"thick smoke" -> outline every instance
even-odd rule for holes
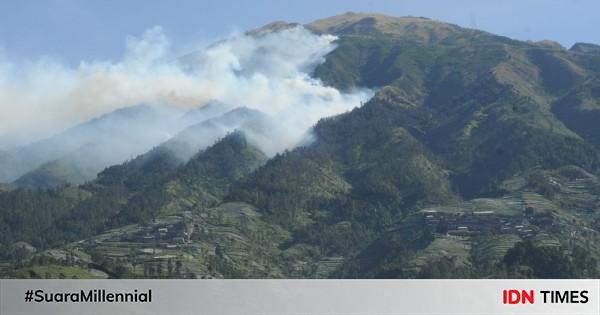
[[[166,105],[186,110],[201,106],[211,101],[217,101],[232,107],[243,106],[261,111],[274,119],[279,125],[276,134],[255,139],[264,151],[269,154],[290,148],[299,142],[313,124],[320,118],[341,113],[359,105],[372,94],[367,90],[343,93],[312,78],[308,75],[317,64],[324,61],[324,56],[335,48],[334,36],[313,34],[300,27],[256,35],[237,34],[196,52],[176,59],[169,42],[159,26],[145,32],[141,38],[129,38],[126,43],[126,51],[121,61],[83,61],[76,67],[68,67],[50,58],[44,58],[16,65],[5,58],[0,58],[0,146],[47,137],[66,128],[114,110],[139,104]]]

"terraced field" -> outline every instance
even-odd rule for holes
[[[212,208],[194,209],[161,215],[146,223],[123,226],[95,236],[36,254],[54,263],[18,269],[11,274],[21,277],[107,278],[112,277],[145,278],[149,277],[168,278],[282,278],[327,278],[338,274],[352,256],[329,254],[311,243],[289,243],[294,237],[292,233],[273,223],[264,221],[262,211],[247,203],[227,202]],[[599,253],[600,236],[598,232],[588,227],[587,215],[596,202],[595,192],[599,184],[595,178],[571,179],[561,176],[559,171],[543,171],[543,178],[557,187],[553,195],[545,195],[529,183],[529,174],[522,174],[508,180],[506,187],[520,187],[499,198],[478,198],[441,206],[428,206],[410,215],[388,231],[390,238],[399,237],[410,242],[420,242],[415,231],[428,231],[432,239],[422,247],[410,250],[403,261],[382,259],[392,266],[398,266],[403,277],[418,277],[438,263],[454,270],[468,270],[501,264],[507,252],[521,242],[529,240],[538,246],[547,248],[578,247]],[[350,221],[341,221],[329,226],[329,232],[344,236],[354,228]],[[372,257],[374,262],[382,258]]]
[[[479,237],[474,243],[473,249],[472,251],[473,259],[478,262],[492,263],[498,263],[503,258],[507,251],[511,248],[518,242],[522,240],[519,236],[510,234],[502,234],[500,235],[494,235]]]

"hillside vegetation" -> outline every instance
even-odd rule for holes
[[[40,275],[40,266],[65,266],[83,269],[77,271],[114,277],[205,278],[259,278],[268,277],[319,278],[597,278],[600,274],[600,148],[600,56],[593,45],[579,44],[569,50],[546,42],[524,42],[424,18],[348,13],[305,25],[310,31],[337,35],[336,47],[314,71],[314,76],[332,87],[348,91],[360,86],[377,90],[371,100],[349,112],[320,120],[310,131],[315,141],[269,158],[240,131],[223,136],[206,149],[176,142],[202,137],[210,120],[192,127],[170,141],[130,161],[107,168],[95,180],[79,186],[37,191],[22,189],[0,192],[0,243],[7,276]],[[235,118],[241,129],[253,130],[254,122],[267,118],[241,108],[217,119]],[[297,25],[278,22],[249,33],[255,36]]]

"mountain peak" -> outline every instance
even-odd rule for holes
[[[270,23],[259,28],[248,31],[248,32],[245,33],[248,35],[256,36],[254,35],[262,35],[267,34],[273,32],[284,30],[296,27],[300,25],[301,24],[295,23],[291,23],[284,21],[275,21]]]
[[[427,18],[421,17],[397,17],[374,13],[359,13],[347,12],[347,13],[323,19],[319,19],[304,26],[317,33],[328,33],[336,35],[345,35],[349,34],[358,35],[364,35],[376,33],[388,34],[405,36],[408,35],[416,36],[420,39],[430,40],[434,38],[444,38],[461,29],[458,26],[441,22]]]
[[[569,50],[573,52],[583,53],[600,55],[600,45],[593,44],[589,43],[582,43],[578,42],[573,45]]]

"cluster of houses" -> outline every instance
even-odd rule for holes
[[[449,212],[439,211],[435,209],[423,210],[426,224],[432,232],[443,233],[456,236],[470,236],[489,233],[500,234],[517,234],[523,237],[529,237],[533,235],[534,231],[526,222],[524,216],[500,216],[491,211],[455,212]]]
[[[208,228],[199,226],[198,224],[187,225],[183,222],[173,223],[174,224],[157,225],[132,235],[126,235],[122,237],[120,241],[150,244],[156,244],[169,249],[177,248],[192,241],[204,241],[211,238]]]
[[[152,226],[134,234],[123,235],[120,240],[122,242],[132,242],[158,245],[168,249],[174,249],[179,247],[184,244],[188,243],[192,238],[192,235],[195,234],[193,224],[191,227],[187,227],[183,222],[178,222],[176,223]]]

